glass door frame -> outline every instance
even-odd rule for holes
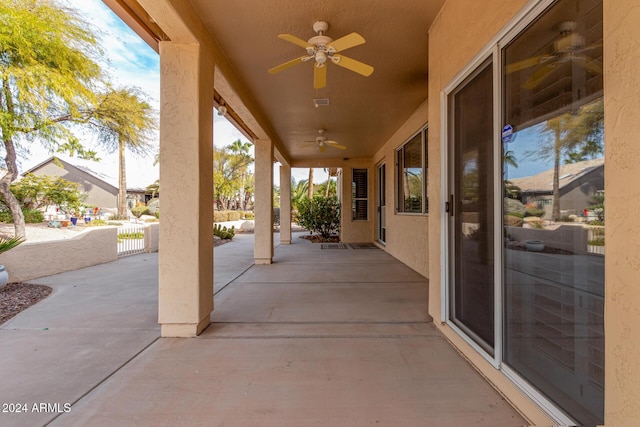
[[[465,67],[451,81],[440,93],[441,120],[440,137],[441,144],[440,149],[442,174],[441,185],[441,204],[442,208],[440,265],[442,266],[440,287],[441,293],[441,321],[453,330],[488,362],[501,372],[530,398],[559,425],[574,425],[575,421],[533,387],[516,372],[503,362],[504,327],[503,296],[503,208],[502,186],[503,171],[501,123],[503,115],[502,64],[502,49],[557,0],[531,0],[519,13],[515,15]],[[450,260],[452,233],[448,209],[449,197],[452,191],[450,177],[452,171],[451,144],[456,143],[450,137],[450,96],[490,58],[493,70],[493,131],[494,169],[493,186],[495,195],[494,202],[494,354],[490,354],[450,320],[451,289],[453,285],[450,271],[454,260]]]
[[[376,223],[376,240],[384,246],[386,243],[386,202],[387,198],[386,189],[386,163],[383,161],[376,165],[376,182],[377,186],[376,197],[376,210],[377,214]],[[383,229],[385,233],[382,233]]]

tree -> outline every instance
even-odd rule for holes
[[[552,218],[555,222],[561,218],[559,182],[559,172],[561,160],[563,155],[570,161],[587,156],[595,157],[603,152],[604,111],[602,98],[599,99],[589,104],[582,106],[579,110],[565,113],[550,119],[546,122],[543,132],[550,136],[539,151],[527,153],[540,158],[553,158],[553,195]]]
[[[142,94],[135,88],[126,87],[109,91],[101,100],[92,117],[89,121],[98,132],[98,139],[101,144],[111,151],[119,150],[119,182],[118,215],[123,216],[127,215],[126,196],[126,172],[125,153],[127,149],[135,154],[142,155],[148,154],[152,148],[152,139],[153,132],[157,127],[156,115],[152,107],[143,98]]]
[[[103,78],[99,65],[90,57],[98,52],[95,39],[84,24],[69,10],[51,3],[34,0],[13,0],[0,2],[0,107],[0,133],[5,151],[5,165],[8,171],[0,180],[0,193],[3,197],[14,218],[15,236],[25,237],[24,218],[17,200],[10,190],[10,185],[18,176],[16,149],[24,142],[30,142],[38,138],[55,145],[55,141],[72,138],[67,122],[84,122],[96,99],[96,82]]]
[[[88,194],[80,192],[80,185],[60,177],[48,176],[41,176],[28,174],[20,180],[11,185],[12,192],[20,204],[22,208],[29,209],[40,209],[55,205],[60,206],[63,211],[71,213],[78,209]]]
[[[24,218],[17,200],[11,192],[10,184],[18,178],[17,150],[35,141],[41,142],[52,151],[60,149],[77,151],[77,139],[72,132],[75,126],[91,124],[100,131],[102,143],[110,141],[116,136],[128,145],[147,135],[133,135],[132,131],[144,129],[134,112],[151,112],[137,97],[127,96],[133,93],[132,89],[113,90],[108,83],[107,78],[94,58],[101,54],[89,25],[81,21],[72,10],[52,2],[33,0],[11,0],[0,2],[0,110],[0,134],[5,152],[5,165],[8,171],[0,180],[0,192],[13,216],[16,236],[25,237]]]
[[[307,196],[309,200],[313,199],[313,186],[314,170],[313,168],[309,168],[308,183],[308,185],[307,189],[308,193]]]
[[[291,201],[292,207],[297,210],[302,200],[307,197],[308,191],[308,180],[302,180],[296,183],[295,178],[292,177],[291,190],[292,188]]]
[[[227,147],[236,157],[237,166],[241,181],[240,188],[240,209],[245,210],[246,203],[245,196],[245,176],[247,173],[247,168],[254,159],[249,154],[249,150],[252,144],[248,142],[242,142],[239,138]]]

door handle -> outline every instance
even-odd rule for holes
[[[449,201],[445,203],[445,211],[449,213],[450,216],[454,216],[454,198],[453,194],[450,194],[449,197]]]

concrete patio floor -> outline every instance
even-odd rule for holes
[[[292,245],[277,246],[272,266],[252,266],[252,235],[238,235],[234,241],[215,249],[215,307],[211,326],[199,337],[191,339],[160,339],[157,321],[157,254],[135,255],[107,264],[36,280],[54,288],[53,294],[0,327],[0,403],[27,404],[27,413],[0,413],[0,426],[132,426],[503,426],[526,426],[526,421],[467,363],[436,330],[427,314],[428,281],[380,249],[325,249],[294,236]],[[50,403],[49,410],[35,413],[33,404]]]

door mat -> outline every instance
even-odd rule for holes
[[[350,243],[349,246],[353,249],[379,249],[375,244],[371,243]]]
[[[321,249],[347,249],[347,247],[345,244],[341,243],[322,243],[321,245]]]

